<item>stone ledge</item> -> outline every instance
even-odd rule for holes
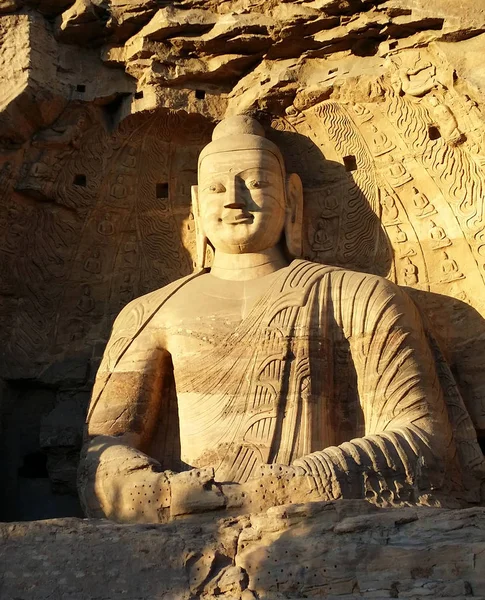
[[[422,508],[379,509],[362,500],[312,503],[271,509],[264,514],[220,518],[220,514],[162,525],[120,525],[106,521],[67,519],[0,524],[3,543],[0,549],[0,595],[3,600],[88,600],[138,600],[208,598],[242,599],[333,598],[347,600],[361,598],[485,598],[485,508],[454,510]]]

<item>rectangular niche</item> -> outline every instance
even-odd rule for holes
[[[167,183],[157,183],[156,186],[156,197],[159,198],[168,198],[169,196],[169,184]]]
[[[357,170],[357,163],[356,158],[354,155],[351,155],[343,157],[343,161],[346,171],[350,172],[353,171]]]

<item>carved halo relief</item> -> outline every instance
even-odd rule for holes
[[[364,105],[360,103],[354,103],[352,106],[353,110],[357,117],[357,120],[362,124],[367,122],[373,119],[373,113]]]
[[[401,222],[399,216],[399,210],[397,206],[396,199],[389,192],[385,192],[380,202],[382,211],[382,222],[385,226],[394,225],[399,225]]]
[[[460,271],[457,262],[452,258],[451,258],[447,252],[443,252],[440,265],[441,272],[441,276],[440,283],[448,283],[465,278],[464,274]]]
[[[372,125],[372,136],[373,152],[374,156],[378,157],[386,154],[396,148],[396,147],[388,138],[385,133],[381,131],[374,125]]]
[[[433,221],[430,221],[428,233],[432,243],[431,247],[435,250],[446,247],[451,245],[452,243],[446,234],[444,229]]]
[[[77,307],[81,313],[90,313],[95,307],[95,301],[93,297],[91,288],[88,284],[84,284],[77,304]]]
[[[403,277],[405,285],[410,286],[417,285],[419,282],[418,273],[418,269],[409,256],[402,257],[403,265],[402,269],[403,271]]]
[[[436,214],[436,210],[433,204],[429,201],[427,197],[424,193],[420,192],[418,188],[414,187],[412,189],[413,193],[413,197],[412,199],[415,211],[415,216],[419,219]]]

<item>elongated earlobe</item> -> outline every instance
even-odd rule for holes
[[[303,217],[303,191],[301,179],[297,174],[294,173],[287,176],[286,186],[287,202],[287,210],[285,224],[285,233],[287,248],[291,256],[295,258],[301,257],[302,253],[302,239]]]
[[[192,186],[191,188],[192,206],[194,217],[196,237],[196,269],[205,269],[207,245],[207,238],[203,230],[200,212],[198,186]]]

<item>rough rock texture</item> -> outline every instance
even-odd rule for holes
[[[33,506],[52,506],[43,515],[74,514],[62,497],[45,499],[50,477],[57,491],[71,492],[80,438],[52,425],[65,420],[68,431],[80,430],[90,389],[114,317],[129,300],[191,272],[195,255],[189,186],[196,181],[197,156],[216,122],[226,115],[248,110],[264,121],[269,134],[282,148],[289,169],[302,175],[305,197],[305,257],[380,274],[408,287],[424,313],[454,373],[479,433],[485,430],[485,376],[483,366],[485,330],[484,91],[485,8],[482,2],[325,0],[274,2],[270,0],[184,0],[175,4],[160,0],[1,0],[0,5],[0,312],[2,318],[0,378],[6,381],[0,400],[2,476],[8,490],[0,510],[5,519],[26,516],[19,497],[31,496]],[[14,435],[24,422],[29,424],[22,436]]]
[[[86,599],[167,600],[223,598],[230,600],[323,598],[344,600],[398,598],[485,599],[485,508],[457,511],[430,509],[377,509],[363,501],[341,501],[336,503],[316,503],[271,509],[265,514],[220,520],[215,518],[200,524],[177,522],[168,525],[122,526],[103,521],[69,519],[0,525],[3,543],[0,549],[0,594],[4,600],[46,600],[50,598]]]

